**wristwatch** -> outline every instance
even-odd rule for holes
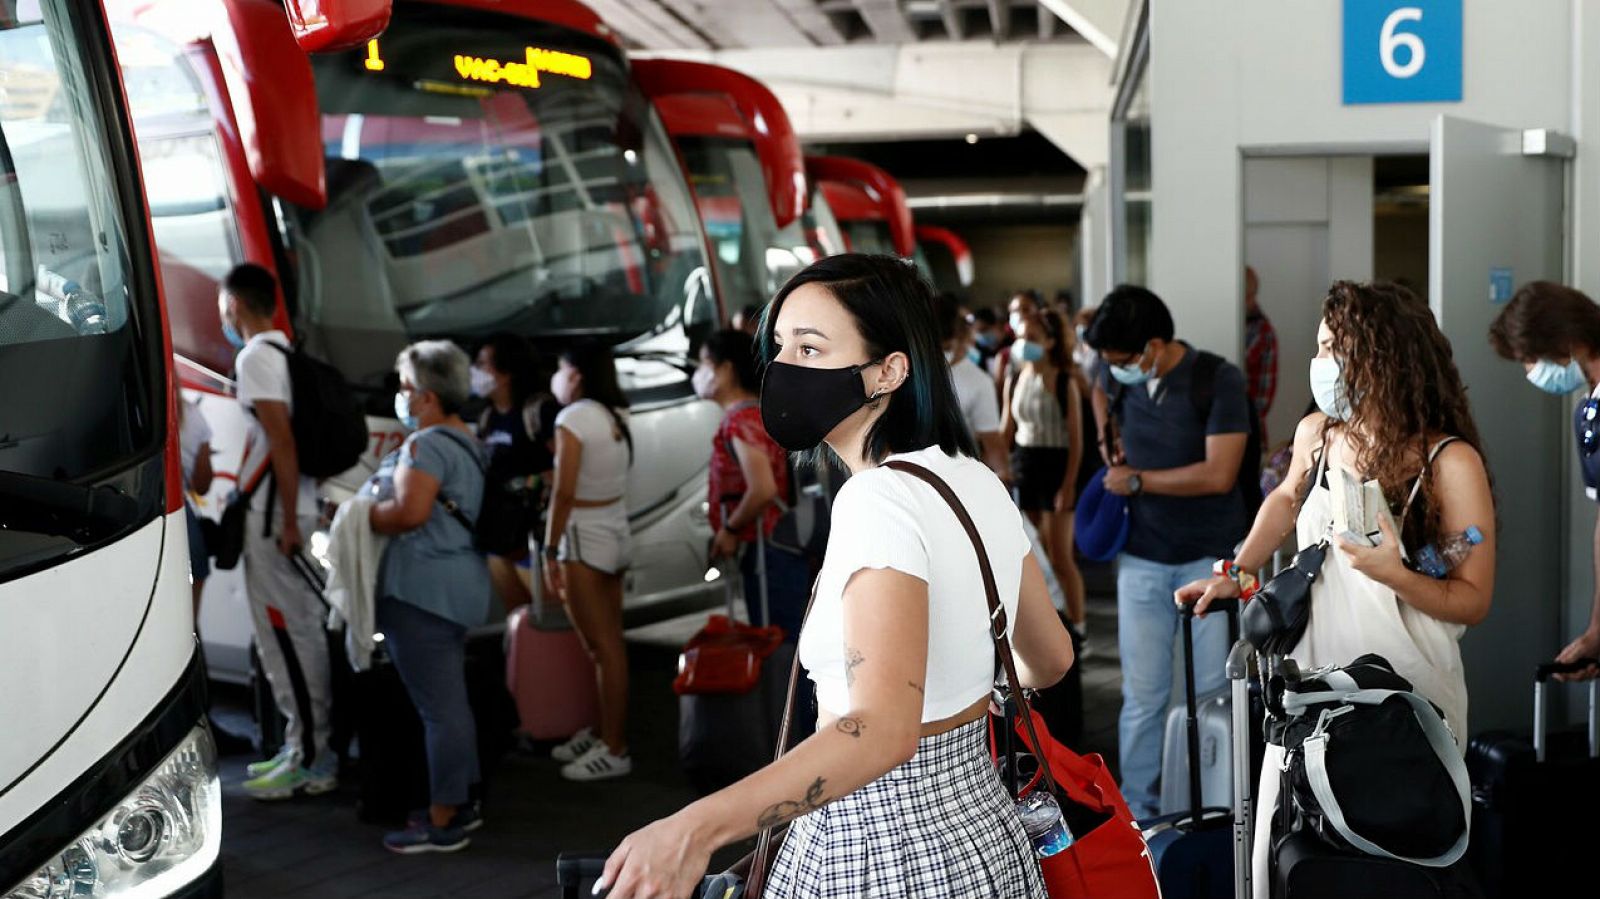
[[[1137,495],[1141,493],[1143,488],[1142,477],[1139,472],[1134,472],[1129,476],[1128,483],[1131,495]]]

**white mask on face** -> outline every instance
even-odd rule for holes
[[[1025,316],[1020,312],[1011,312],[1009,318],[1010,328],[1014,334],[1020,336],[1024,329],[1026,321]]]
[[[696,369],[692,377],[691,381],[695,394],[702,399],[709,400],[714,398],[715,391],[716,369],[703,365]]]
[[[550,390],[555,399],[564,406],[569,405],[574,401],[574,383],[575,371],[567,367],[561,367],[552,377],[550,383]]]
[[[482,398],[486,398],[497,388],[497,381],[493,374],[484,369],[474,365],[469,371],[470,387],[472,395]]]

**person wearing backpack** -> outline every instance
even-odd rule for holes
[[[793,493],[787,453],[768,435],[760,415],[754,338],[744,332],[730,329],[711,334],[702,345],[693,383],[697,396],[716,403],[725,411],[712,442],[708,489],[710,522],[714,535],[709,556],[713,562],[739,556],[750,622],[759,626],[774,624],[783,628],[787,641],[797,641],[809,588],[810,570],[805,556],[767,541],[763,544],[771,622],[760,618],[760,585],[755,549],[740,553],[741,546],[755,544],[758,525],[770,539],[782,515],[782,505]]]
[[[428,812],[412,816],[406,829],[385,835],[384,847],[399,854],[455,851],[468,845],[467,832],[482,824],[474,794],[480,780],[476,725],[468,696],[465,655],[467,631],[486,622],[493,603],[489,571],[477,544],[475,523],[482,512],[487,461],[478,441],[459,414],[470,396],[469,358],[455,343],[440,340],[415,343],[401,352],[395,366],[400,379],[395,412],[410,433],[398,453],[391,496],[372,505],[368,519],[374,532],[390,536],[379,567],[375,619],[387,652],[423,724],[429,783]]]
[[[633,769],[626,740],[628,662],[622,624],[623,575],[631,563],[632,545],[625,496],[634,447],[626,419],[628,402],[620,387],[611,349],[602,343],[583,343],[562,352],[550,391],[564,407],[556,419],[555,473],[544,547],[543,584],[546,596],[562,603],[593,663],[600,695],[600,734],[585,729],[552,751],[552,757],[565,764],[560,773],[569,780],[588,781],[626,776]]]
[[[1153,817],[1158,811],[1164,728],[1173,681],[1174,643],[1181,622],[1171,596],[1182,585],[1210,575],[1214,559],[1229,557],[1250,522],[1245,493],[1250,476],[1241,476],[1255,419],[1240,368],[1176,339],[1174,323],[1166,304],[1148,289],[1124,285],[1107,295],[1086,332],[1086,341],[1101,355],[1101,371],[1094,386],[1097,423],[1101,435],[1119,434],[1121,444],[1103,442],[1106,490],[1129,498],[1130,526],[1126,544],[1117,559],[1119,646],[1123,670],[1123,703],[1119,723],[1122,790],[1136,818]],[[1224,687],[1227,627],[1220,616],[1196,624],[1194,631],[1196,686],[1201,693]]]
[[[337,788],[338,757],[329,749],[331,686],[324,604],[295,567],[306,537],[317,523],[317,481],[302,472],[295,425],[297,391],[291,377],[289,338],[274,323],[278,291],[275,277],[261,266],[245,262],[231,270],[220,284],[218,301],[223,337],[238,350],[235,362],[238,402],[250,414],[244,459],[240,467],[240,490],[247,498],[242,559],[257,652],[275,703],[285,722],[283,749],[273,758],[249,765],[243,788],[253,799],[273,800],[324,793]]]

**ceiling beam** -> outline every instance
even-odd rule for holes
[[[1038,37],[1042,40],[1048,40],[1054,38],[1056,32],[1057,16],[1045,6],[1041,5],[1037,8],[1038,26]]]
[[[991,25],[992,36],[995,41],[1003,41],[1009,39],[1011,20],[1010,0],[987,0],[987,4]]]
[[[855,0],[856,10],[864,20],[878,42],[895,44],[914,43],[918,36],[899,5],[898,0]]]
[[[813,0],[766,0],[776,7],[817,45],[843,45],[846,41],[846,37],[837,27],[822,8]]]
[[[1118,42],[1122,27],[1127,17],[1130,6],[1129,0],[1038,0],[1041,7],[1053,13],[1091,44],[1111,58],[1116,59],[1119,51]]]
[[[957,7],[954,0],[939,0],[940,12],[948,38],[952,40],[964,40],[966,36],[963,18],[963,10]]]
[[[716,49],[703,35],[660,7],[656,1],[632,2],[628,0],[586,0],[587,4],[611,27],[627,39],[649,49]]]

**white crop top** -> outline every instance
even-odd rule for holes
[[[617,420],[598,400],[582,399],[564,408],[556,417],[555,427],[566,429],[578,439],[582,447],[575,499],[587,501],[602,501],[620,498],[626,493],[630,456],[628,441],[617,434]],[[627,422],[626,412],[619,412],[622,421]]]
[[[799,641],[800,658],[816,686],[818,708],[840,717],[851,711],[845,664],[842,591],[855,572],[865,569],[896,569],[929,584],[928,657],[922,720],[925,724],[952,716],[989,694],[995,679],[995,659],[982,580],[972,542],[951,509],[932,487],[910,475],[881,467],[853,475],[840,490],[832,509],[830,533],[814,604]],[[937,446],[888,458],[921,464],[945,480],[967,508],[986,544],[1001,600],[1011,621],[1015,621],[1023,561],[1031,549],[1018,512],[1002,483],[985,464],[967,457],[948,457]],[[871,596],[852,596],[852,602],[871,602]]]

